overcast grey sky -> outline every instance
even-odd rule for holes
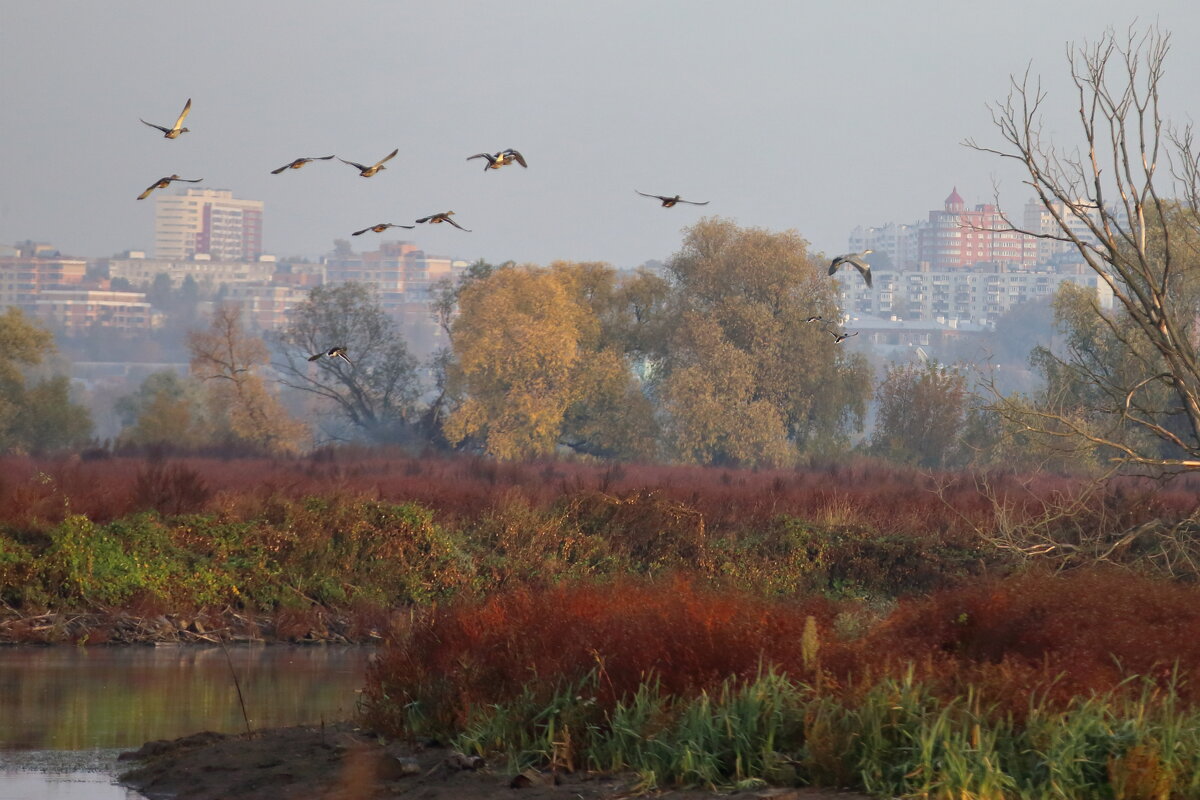
[[[959,146],[964,137],[996,142],[985,103],[1006,94],[1008,76],[1032,62],[1051,90],[1049,131],[1061,140],[1075,137],[1063,52],[1066,42],[1097,38],[1107,27],[1157,21],[1175,36],[1166,78],[1167,112],[1178,121],[1200,113],[1200,2],[1065,0],[1058,2],[711,2],[700,0],[449,2],[73,2],[0,0],[0,242],[49,241],[70,255],[97,256],[153,247],[153,202],[133,199],[156,178],[173,173],[265,203],[265,248],[276,255],[321,255],[354,230],[379,222],[404,222],[450,208],[471,234],[441,225],[402,233],[431,253],[499,261],[602,260],[626,268],[676,251],[682,228],[708,213],[775,230],[796,229],[818,249],[840,253],[854,225],[913,221],[940,204],[955,184],[969,204],[990,201],[995,178],[1006,205],[1022,204],[1028,195],[998,160]],[[367,180],[335,160],[274,176],[268,171],[297,157],[330,155],[371,164],[398,146],[401,152],[380,175]],[[530,163],[486,173],[468,155],[513,147]],[[137,120],[170,124],[188,97],[193,99],[189,133],[172,142]],[[711,201],[711,205],[663,209],[633,190]],[[369,233],[355,247],[373,249],[379,238]]]

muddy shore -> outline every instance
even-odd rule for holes
[[[699,789],[660,791],[639,784],[637,775],[602,775],[584,772],[554,773],[530,770],[515,775],[503,765],[487,764],[439,746],[385,742],[347,722],[332,725],[279,728],[238,735],[200,733],[170,741],[156,741],[121,755],[122,783],[155,800],[171,798],[178,800],[383,800],[387,798],[421,798],[425,800],[491,800],[495,798],[555,798],[589,800],[614,800],[646,794],[678,800],[709,800],[718,796],[783,800],[870,800],[865,795],[809,788],[770,788],[758,786],[716,792]]]

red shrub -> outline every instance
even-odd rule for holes
[[[1091,569],[1063,575],[1029,574],[942,591],[924,599],[906,601],[852,650],[842,654],[836,668],[848,672],[872,663],[876,671],[892,670],[908,660],[928,665],[929,671],[958,683],[983,677],[1003,685],[1006,695],[1032,690],[1031,676],[1055,681],[1051,694],[1061,698],[1111,689],[1131,673],[1166,681],[1176,667],[1184,681],[1180,692],[1192,700],[1200,700],[1200,588],[1145,578],[1118,569]]]
[[[906,603],[858,641],[840,642],[831,634],[838,608],[825,600],[767,601],[739,593],[702,590],[684,580],[599,584],[511,591],[477,603],[461,602],[420,615],[395,633],[368,675],[368,697],[390,701],[373,704],[375,725],[398,727],[395,710],[415,700],[447,727],[460,725],[474,706],[508,702],[530,687],[547,694],[596,670],[602,705],[632,693],[651,674],[666,691],[684,695],[711,688],[728,676],[751,676],[763,665],[772,664],[799,679],[816,678],[805,666],[800,640],[808,614],[818,621],[823,686],[852,693],[884,676],[900,676],[909,668],[951,697],[974,685],[986,702],[996,702],[1019,716],[1033,692],[1059,703],[1075,696],[1111,690],[1134,673],[1165,683],[1177,668],[1183,700],[1200,703],[1200,589],[1134,578],[1126,573],[1096,571],[1074,575],[1019,577],[939,592],[926,599]]]
[[[799,645],[807,615],[813,615],[828,630],[835,611],[828,601],[770,602],[739,593],[706,591],[678,578],[655,582],[625,579],[609,584],[589,584],[535,591],[522,589],[499,594],[479,603],[462,602],[421,615],[397,632],[369,674],[369,683],[400,704],[418,698],[449,721],[461,722],[473,705],[504,702],[539,680],[548,691],[596,671],[602,704],[630,694],[652,674],[667,692],[689,693],[713,687],[731,675],[750,676],[766,663],[785,663],[795,675],[803,675]]]

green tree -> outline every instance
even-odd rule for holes
[[[70,401],[70,381],[64,376],[54,376],[31,385],[27,381],[27,370],[38,365],[55,352],[52,335],[16,307],[9,307],[0,318],[0,450],[39,452],[67,449],[82,446],[91,434],[91,420],[86,409]]]
[[[844,346],[837,346],[821,324],[804,321],[815,314],[831,321],[839,316],[834,286],[801,237],[793,232],[775,233],[756,228],[743,228],[725,219],[705,219],[686,231],[682,248],[666,264],[670,291],[655,315],[660,318],[647,325],[656,393],[665,416],[669,443],[680,459],[699,462],[789,463],[801,452],[820,452],[846,446],[850,432],[861,428],[870,391],[870,371],[865,359]]]
[[[950,466],[961,454],[960,438],[967,418],[969,397],[964,374],[959,370],[931,362],[926,364],[908,363],[889,366],[884,379],[876,391],[877,411],[876,427],[872,439],[872,448],[885,457],[930,468]]]
[[[184,379],[175,371],[167,370],[148,374],[136,392],[116,400],[115,409],[124,426],[119,441],[139,446],[167,445],[187,450],[214,443],[214,432],[205,412],[201,387],[192,379]]]
[[[339,438],[347,424],[354,435],[376,442],[415,443],[422,440],[419,401],[422,389],[416,362],[392,319],[383,311],[373,290],[363,284],[349,283],[311,289],[308,299],[294,310],[289,324],[273,341],[277,357],[272,364],[284,385],[322,399],[337,424],[327,434]],[[322,358],[310,362],[308,356],[324,352],[335,346],[347,347],[351,364],[339,359]]]

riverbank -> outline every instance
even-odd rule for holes
[[[615,800],[647,792],[654,787],[639,786],[637,774],[607,775],[583,772],[511,772],[503,765],[481,764],[442,747],[387,742],[347,722],[330,725],[280,728],[239,735],[200,733],[170,741],[157,741],[121,755],[121,763],[129,767],[121,782],[153,799],[170,797],[180,800],[285,800],[292,798],[347,800],[366,798],[420,797],[429,800],[490,800],[494,798],[581,798],[585,800]],[[784,800],[868,800],[865,795],[815,789],[767,789],[762,786],[747,786],[741,791],[722,790],[719,796]],[[657,797],[679,800],[712,800],[718,792],[692,789],[652,793]]]
[[[229,609],[191,613],[163,613],[139,614],[125,610],[85,612],[57,612],[25,614],[11,608],[0,611],[0,644],[73,644],[78,645],[123,644],[158,645],[189,644],[254,644],[277,643],[300,644],[373,644],[382,640],[390,613],[373,610],[369,613],[337,612],[319,606],[308,609],[285,609],[272,613],[256,613]]]

